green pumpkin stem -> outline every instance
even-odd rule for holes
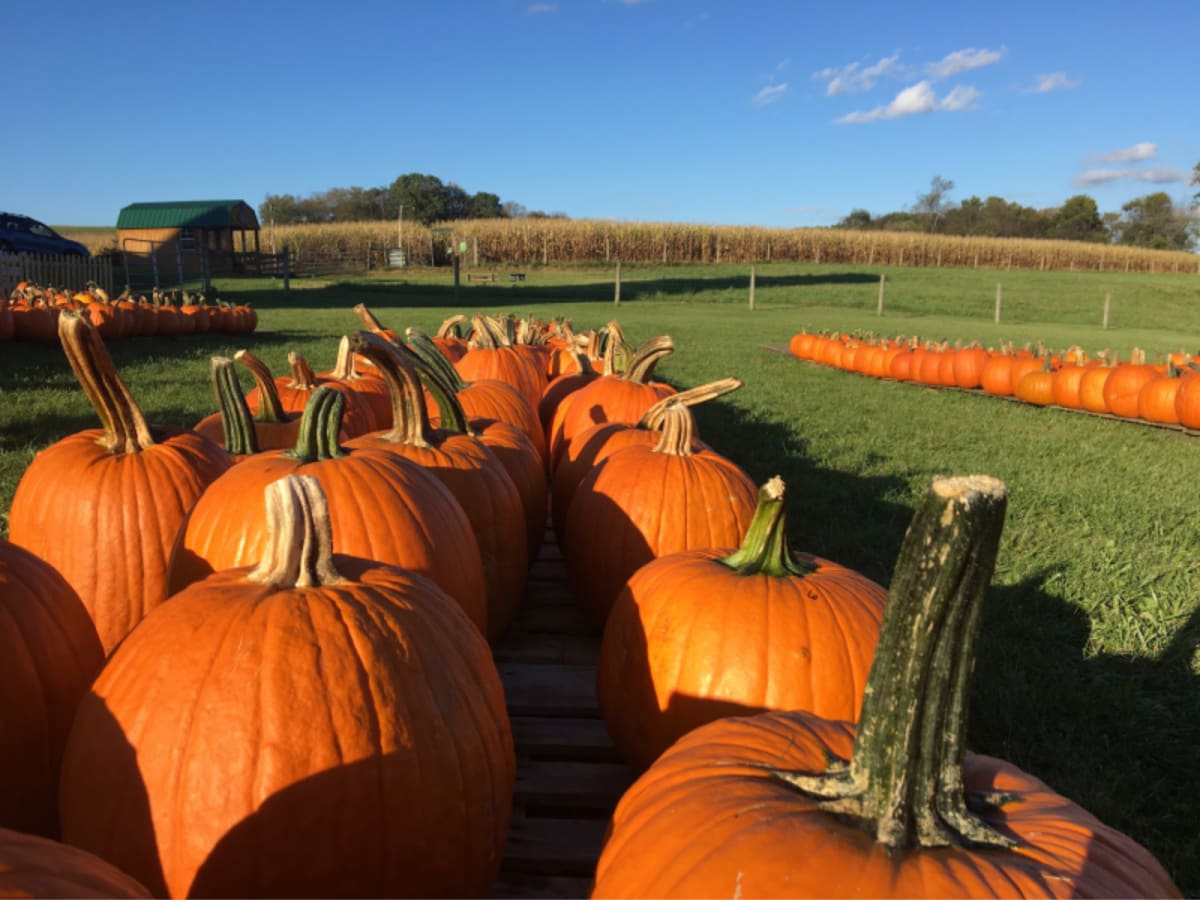
[[[412,351],[430,369],[456,394],[468,385],[454,366],[439,349],[427,333],[411,327],[406,329],[405,336]]]
[[[655,403],[641,418],[636,427],[654,431],[661,427],[663,414],[666,407],[672,401],[682,403],[690,407],[712,400],[741,388],[744,383],[734,376],[680,391]]]
[[[781,477],[775,476],[760,488],[756,510],[740,548],[719,561],[741,575],[765,575],[773,577],[802,577],[816,571],[816,565],[792,554],[786,537],[785,486]]]
[[[245,399],[237,376],[236,363],[228,357],[216,356],[211,358],[211,371],[213,387],[221,417],[224,449],[232,455],[249,455],[259,453],[259,448],[253,418]]]
[[[257,422],[282,423],[291,420],[283,407],[273,375],[265,363],[255,355],[244,349],[236,351],[233,358],[249,370],[254,380],[257,389],[258,403]]]
[[[246,576],[248,581],[284,588],[302,588],[337,585],[345,580],[334,566],[332,532],[327,499],[316,478],[308,475],[290,475],[268,485],[265,490],[267,542],[261,562]]]
[[[114,454],[126,454],[150,448],[157,444],[143,413],[117,372],[111,357],[98,331],[79,311],[64,309],[58,318],[58,335],[68,361],[86,395],[99,416],[104,432],[98,443]]]
[[[963,779],[968,692],[984,600],[995,565],[1006,505],[1006,489],[1002,481],[984,476],[936,479],[919,504],[902,546],[890,588],[881,633],[865,692],[852,758],[818,774],[775,772],[776,777],[819,799],[821,809],[858,822],[888,848],[956,846],[1013,847],[1015,842],[983,821],[969,807]],[[1004,798],[970,798],[986,802]]]
[[[339,437],[346,400],[342,392],[332,387],[322,385],[313,392],[306,403],[299,427],[296,446],[286,453],[305,463],[342,457],[346,454],[339,445]]]
[[[345,338],[348,348],[372,361],[388,386],[392,404],[392,428],[381,437],[391,443],[420,447],[434,446],[437,442],[429,418],[421,383],[411,361],[399,352],[396,347],[376,334],[365,332],[357,332]]]
[[[675,350],[675,346],[671,337],[666,335],[662,335],[651,339],[638,348],[632,359],[620,377],[625,380],[640,384],[646,384],[652,378],[655,366],[664,358]]]

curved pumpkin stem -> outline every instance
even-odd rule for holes
[[[292,378],[291,387],[298,389],[312,391],[317,385],[317,379],[315,373],[305,358],[299,353],[293,351],[288,354],[288,361],[291,368]]]
[[[668,403],[663,412],[661,429],[662,433],[652,452],[665,453],[676,456],[692,456],[695,431],[695,423],[693,415],[685,404],[678,402]]]
[[[919,504],[902,546],[889,592],[880,638],[867,684],[851,761],[835,763],[824,774],[773,773],[803,792],[821,798],[821,809],[859,821],[881,843],[892,848],[982,845],[1011,848],[1015,841],[991,827],[969,809],[963,778],[968,691],[984,599],[995,564],[1006,505],[1006,488],[1002,481],[984,476],[936,479]]]
[[[249,351],[243,349],[235,352],[233,359],[243,365],[250,371],[258,391],[258,412],[256,417],[259,422],[283,423],[290,418],[284,410],[273,375],[265,363]]]
[[[712,400],[741,388],[744,383],[736,377],[730,377],[680,391],[657,402],[644,414],[637,427],[655,431],[661,427],[664,410],[672,402],[679,402],[690,407]]]
[[[639,347],[630,363],[620,377],[625,380],[640,384],[646,384],[652,376],[655,367],[661,360],[674,351],[675,346],[671,336],[663,335],[651,339]]]
[[[333,544],[329,510],[326,497],[316,477],[304,475],[290,475],[268,485],[265,490],[267,542],[262,560],[246,577],[248,581],[284,588],[300,588],[336,585],[345,581],[333,564]]]
[[[392,402],[393,426],[381,436],[389,442],[419,447],[435,447],[434,431],[430,423],[421,384],[412,362],[402,356],[392,344],[375,334],[367,332],[358,332],[346,338],[347,346],[373,362],[388,386]]]
[[[406,329],[405,335],[413,353],[456,394],[468,385],[453,365],[437,347],[427,333],[411,327]]]
[[[211,360],[211,372],[213,387],[221,417],[223,433],[223,446],[228,453],[235,455],[249,455],[259,453],[259,448],[253,419],[237,378],[236,363],[228,357],[214,356]]]
[[[471,340],[472,345],[485,349],[496,349],[503,345],[498,340],[496,329],[488,318],[480,314],[476,314],[472,319],[473,333]]]
[[[64,309],[58,318],[58,335],[68,361],[85,393],[100,418],[105,433],[99,442],[107,449],[117,454],[136,452],[154,446],[156,442],[143,413],[119,375],[99,333],[80,311]]]
[[[375,333],[389,331],[367,307],[365,304],[360,303],[353,306],[353,311],[367,330]]]
[[[775,577],[802,577],[816,571],[817,566],[791,553],[786,536],[785,483],[776,475],[760,488],[756,510],[740,548],[719,561],[741,575],[765,575]]]
[[[288,454],[304,463],[337,458],[346,455],[338,443],[346,400],[342,392],[334,388],[323,385],[317,388],[308,399],[301,419],[296,446]]]
[[[435,335],[440,338],[463,338],[461,324],[468,321],[467,317],[462,314],[457,314],[446,319],[440,324]]]

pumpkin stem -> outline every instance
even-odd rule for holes
[[[715,399],[740,388],[744,383],[736,377],[730,377],[680,391],[655,403],[643,416],[636,427],[654,431],[661,427],[664,410],[671,401],[680,402],[690,407]]]
[[[427,448],[437,444],[429,419],[421,383],[410,360],[403,357],[392,344],[375,334],[368,332],[358,332],[344,339],[347,347],[371,360],[388,385],[392,403],[392,428],[381,436],[391,443]]]
[[[244,366],[250,371],[255,382],[258,393],[258,412],[255,418],[261,422],[281,423],[288,421],[288,416],[284,410],[273,375],[263,361],[245,349],[236,351],[233,358]]]
[[[359,303],[353,307],[353,311],[367,330],[375,333],[382,332],[387,330],[376,316],[367,308],[365,304]]]
[[[496,349],[500,346],[495,331],[490,325],[489,320],[481,314],[477,314],[471,319],[474,331],[471,342],[476,347],[487,349]]]
[[[349,381],[362,377],[356,372],[354,354],[350,347],[348,336],[343,336],[339,342],[338,352],[335,364],[329,375],[334,379],[340,381]]]
[[[316,387],[317,381],[315,373],[305,358],[298,353],[293,351],[288,354],[288,361],[291,368],[292,378],[291,387],[299,390],[310,391]]]
[[[143,413],[119,375],[99,333],[81,312],[64,308],[58,318],[58,335],[68,361],[86,395],[99,416],[104,432],[98,443],[114,454],[125,454],[147,449],[156,443]]]
[[[340,390],[323,385],[315,390],[309,398],[302,414],[296,446],[286,453],[305,463],[341,457],[346,454],[339,445],[339,436],[346,399]]]
[[[889,848],[956,846],[1014,847],[1016,843],[970,811],[963,780],[968,691],[984,599],[996,560],[1006,505],[1005,483],[986,476],[935,479],[919,505],[898,556],[877,649],[867,684],[851,762],[836,762],[821,774],[775,772],[776,776],[805,793],[821,798],[820,808],[856,821]]]
[[[293,587],[301,588],[337,585],[345,580],[334,566],[332,533],[328,503],[317,479],[308,475],[289,475],[267,486],[265,491],[267,543],[262,560],[246,577],[248,581],[284,588]]]
[[[440,338],[462,338],[460,325],[468,320],[466,316],[462,314],[458,314],[445,319],[439,326],[435,335]]]
[[[756,510],[740,548],[719,561],[741,575],[765,575],[775,577],[802,577],[816,571],[817,565],[791,552],[786,536],[785,485],[781,477],[775,475],[760,488]]]
[[[652,376],[655,366],[665,357],[674,351],[675,346],[671,337],[666,335],[662,335],[649,340],[638,349],[627,367],[620,377],[625,380],[640,384],[646,384]]]
[[[221,417],[223,433],[223,446],[228,453],[235,455],[251,455],[259,452],[254,422],[237,377],[236,364],[232,358],[214,355],[211,360],[211,371],[213,387]]]
[[[411,327],[406,329],[405,335],[413,353],[415,353],[427,367],[435,372],[442,381],[456,393],[468,386],[453,365],[437,347],[427,333]]]
[[[678,456],[692,456],[695,430],[695,423],[693,415],[686,405],[677,401],[668,403],[662,414],[661,436],[652,451]]]

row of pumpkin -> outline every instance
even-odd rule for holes
[[[83,311],[105,341],[144,336],[178,336],[210,333],[251,333],[257,328],[257,313],[248,305],[207,298],[203,295],[181,292],[177,295],[154,289],[150,297],[132,294],[127,287],[119,296],[110,297],[104,289],[91,282],[80,291],[68,291],[21,281],[7,298],[0,297],[0,343],[11,340],[54,344],[58,341],[57,321],[63,310]]]
[[[336,367],[319,376],[293,354],[293,376],[276,379],[250,353],[212,362],[220,416],[191,429],[148,426],[87,320],[73,312],[60,318],[61,344],[106,427],[66,438],[40,453],[19,482],[0,564],[0,598],[22,606],[24,647],[0,657],[31,662],[4,701],[50,740],[25,742],[0,775],[13,782],[0,824],[62,838],[108,863],[46,842],[3,869],[22,837],[0,839],[0,887],[97,895],[486,896],[503,857],[515,780],[515,756],[502,688],[488,646],[511,622],[549,505],[574,593],[602,635],[597,688],[607,727],[626,758],[646,771],[617,807],[596,876],[596,896],[1007,893],[1171,896],[1179,893],[1149,853],[1011,765],[963,751],[972,646],[1003,520],[1004,485],[987,478],[939,480],[920,502],[889,593],[859,574],[787,546],[782,481],[756,486],[736,464],[701,442],[689,407],[740,386],[734,378],[684,391],[653,380],[654,366],[675,348],[667,336],[630,348],[616,323],[584,336],[568,326],[475,316],[469,342],[448,323],[434,338],[409,329],[401,339],[359,306],[366,329],[344,338]],[[256,388],[243,395],[237,366],[249,368]],[[48,871],[85,880],[50,888]]]
[[[965,347],[913,338],[873,338],[840,333],[819,334],[798,332],[789,339],[789,351],[797,358],[870,376],[929,385],[977,390],[996,396],[1012,397],[1036,405],[1048,405],[1200,430],[1200,358],[1182,351],[1166,354],[1161,362],[1149,363],[1143,350],[1135,348],[1127,361],[1105,350],[1091,356],[1077,345],[1060,352],[1028,347],[983,348],[977,342]]]

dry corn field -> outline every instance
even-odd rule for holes
[[[466,265],[516,264],[645,263],[744,263],[792,262],[827,264],[1113,272],[1200,273],[1200,261],[1195,254],[1080,242],[806,228],[776,228],[547,219],[469,219],[441,224],[436,231],[416,223],[370,222],[292,225],[261,229],[260,245],[265,252],[287,248],[299,268],[307,261],[337,260],[383,266],[389,249],[397,246],[400,230],[408,262],[419,265],[446,261],[446,247],[466,242]]]

